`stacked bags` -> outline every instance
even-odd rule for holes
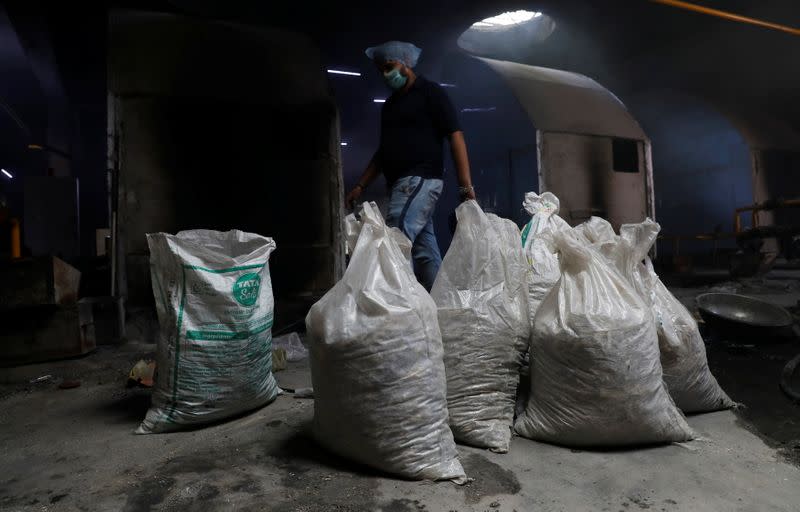
[[[448,423],[442,341],[438,325],[436,305],[423,287],[417,281],[406,257],[396,240],[397,234],[388,228],[374,203],[364,203],[361,212],[360,230],[352,251],[350,263],[342,279],[312,307],[306,319],[310,347],[312,376],[315,398],[314,435],[322,444],[338,454],[389,473],[412,479],[451,480],[462,484],[466,479]]]
[[[693,433],[670,397],[663,382],[655,324],[649,307],[625,279],[609,265],[605,258],[570,229],[551,234],[552,245],[561,257],[561,277],[539,307],[533,322],[531,342],[531,379],[530,398],[524,413],[516,420],[515,429],[519,434],[533,439],[574,446],[617,446],[691,440]]]
[[[685,413],[708,412],[732,407],[734,403],[720,387],[708,367],[705,345],[696,322],[690,313],[666,287],[655,272],[648,254],[656,240],[661,227],[649,218],[638,224],[627,224],[620,227],[620,236],[615,235],[610,224],[602,218],[592,218],[583,229],[584,234],[634,287],[642,299],[652,308],[657,329],[664,380],[677,406]]]
[[[508,451],[520,365],[527,348],[530,331],[526,285],[527,264],[519,239],[519,229],[512,221],[484,213],[476,201],[463,202],[456,210],[458,223],[450,248],[445,257],[431,293],[438,307],[438,316],[444,347],[444,361],[447,378],[447,401],[452,431],[457,441],[503,453]]]
[[[315,397],[314,433],[321,443],[337,454],[406,478],[466,481],[453,440],[503,453],[509,450],[511,430],[532,439],[574,446],[618,446],[687,441],[695,436],[675,402],[686,412],[718,409],[732,404],[708,370],[703,342],[692,317],[658,279],[647,256],[659,229],[654,222],[623,226],[619,237],[608,223],[597,217],[573,229],[557,215],[558,199],[550,193],[526,194],[525,208],[534,216],[521,234],[512,222],[483,212],[475,201],[464,202],[457,210],[458,226],[430,296],[416,280],[409,261],[410,243],[401,232],[387,227],[374,203],[363,203],[360,219],[350,215],[346,221],[347,243],[351,259],[344,277],[309,312],[307,320]],[[526,350],[530,350],[530,397],[514,422],[514,395]]]

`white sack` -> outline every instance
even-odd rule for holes
[[[600,217],[592,216],[590,219],[575,227],[574,231],[585,243],[594,244],[599,247],[608,242],[616,242],[617,236],[611,224],[606,220]]]
[[[189,230],[173,235],[162,233],[146,235],[150,249],[151,273],[160,330],[157,352],[157,378],[150,409],[136,433],[155,433],[181,429],[220,420],[264,405],[276,399],[278,388],[271,372],[272,364],[271,335],[274,305],[268,259],[275,246],[272,239],[236,230],[225,232],[206,230]]]
[[[704,342],[694,317],[667,288],[657,275],[647,254],[656,240],[660,226],[648,218],[644,223],[623,225],[620,229],[620,250],[628,252],[629,256],[623,259],[626,266],[623,271],[646,302],[652,306],[657,328],[664,379],[669,391],[677,406],[685,413],[714,411],[731,407],[735,404],[722,389],[709,369]]]
[[[355,214],[351,213],[345,217],[345,239],[346,253],[351,256],[356,246],[363,222],[357,218]],[[391,237],[394,239],[408,263],[413,267],[412,260],[412,243],[401,230],[395,227],[389,227],[388,229]]]
[[[435,302],[417,281],[409,264],[374,203],[363,203],[361,214],[361,228],[347,269],[342,279],[312,307],[306,319],[310,352],[315,405],[313,430],[318,440],[334,452],[364,464],[407,478],[440,480],[451,479],[463,484],[465,477],[448,423],[443,352]]]
[[[461,204],[456,211],[458,221],[456,231],[430,294],[438,306],[438,318],[444,346],[444,358],[447,380],[447,401],[453,434],[458,441],[499,452],[508,452],[514,413],[515,398],[522,358],[527,349],[530,332],[527,301],[527,263],[521,246],[519,229],[512,221],[484,213],[476,201],[471,200]]]
[[[558,215],[560,201],[555,195],[549,192],[545,192],[540,195],[533,192],[527,192],[522,206],[532,217],[531,221],[524,227],[521,234],[523,247],[530,269],[528,276],[529,299],[529,317],[532,321],[541,302],[560,277],[560,269],[558,256],[555,249],[550,241],[549,235],[564,229],[570,229],[570,225]]]
[[[610,267],[603,256],[582,242],[572,229],[555,233],[552,240],[560,253],[562,277],[542,303],[534,321],[531,345],[531,396],[524,414],[516,422],[515,429],[519,434],[533,439],[575,446],[617,446],[689,440],[693,437],[690,428],[670,397],[663,382],[655,327],[650,309],[620,274]]]

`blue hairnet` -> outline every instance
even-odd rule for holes
[[[403,62],[408,66],[413,68],[417,63],[422,50],[411,43],[399,41],[390,41],[381,45],[368,48],[365,52],[368,57],[372,60],[376,60],[380,62],[390,60],[399,61]]]

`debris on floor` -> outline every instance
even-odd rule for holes
[[[314,392],[313,388],[309,387],[304,388],[299,388],[294,391],[294,398],[300,399],[307,398],[314,398]]]
[[[144,387],[152,387],[154,383],[154,379],[156,368],[156,361],[146,361],[142,358],[134,365],[129,374],[128,379],[128,385],[131,386],[138,385]]]
[[[289,362],[298,362],[308,357],[308,349],[304,346],[298,332],[292,332],[290,333],[273,338],[272,343],[273,350],[280,348],[285,349],[286,359]]]
[[[58,387],[63,390],[76,388],[81,386],[81,381],[79,380],[73,379],[69,379],[61,382]]]
[[[277,372],[286,369],[287,365],[287,354],[285,349],[281,347],[272,349],[272,372]]]

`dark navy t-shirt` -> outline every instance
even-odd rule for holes
[[[407,176],[418,176],[428,178],[441,178],[443,173],[443,143],[445,138],[454,132],[461,130],[455,109],[444,90],[441,86],[419,75],[406,93],[394,93],[385,103],[382,109],[380,143],[377,162],[379,171],[381,171],[390,185],[400,178]]]

